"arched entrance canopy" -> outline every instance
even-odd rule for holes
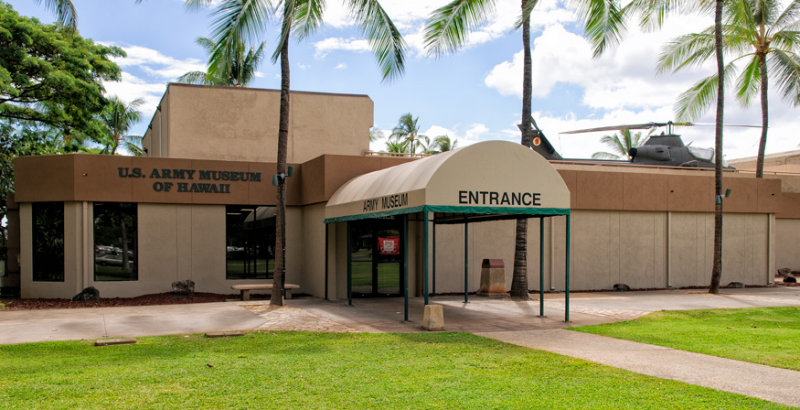
[[[407,215],[422,212],[424,220],[424,283],[425,303],[428,304],[428,237],[429,213],[434,212],[433,224],[450,223],[465,223],[465,240],[469,222],[563,215],[567,216],[567,321],[569,286],[569,231],[570,193],[562,178],[549,162],[534,151],[519,144],[503,141],[487,141],[400,165],[362,175],[347,182],[337,190],[327,203],[325,224],[398,215],[404,215],[404,224],[407,230]],[[407,315],[408,280],[406,260],[405,267],[406,321]],[[465,301],[467,267],[465,257]],[[348,280],[348,299],[350,299],[350,285]],[[350,266],[348,262],[348,279],[350,278]]]

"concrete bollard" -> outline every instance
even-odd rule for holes
[[[431,331],[438,331],[443,330],[444,325],[443,310],[443,305],[426,305],[424,308],[424,312],[422,325],[423,329]]]

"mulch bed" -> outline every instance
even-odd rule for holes
[[[201,293],[197,292],[190,296],[184,295],[178,295],[171,293],[152,294],[131,298],[102,298],[98,301],[84,302],[72,301],[68,299],[22,299],[3,301],[6,310],[24,310],[47,309],[79,308],[96,307],[138,306],[149,305],[162,305],[217,302],[223,302],[229,299],[238,299],[239,295],[224,295],[209,293]]]

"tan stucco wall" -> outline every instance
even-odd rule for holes
[[[160,138],[163,142],[160,151],[154,146],[150,155],[162,157],[272,162],[276,161],[280,91],[273,90],[221,87],[206,87],[171,83],[160,105],[160,113],[156,113],[151,123],[153,127],[147,133],[148,138],[153,134],[153,144],[156,144],[156,123],[160,123]],[[373,124],[373,102],[366,95],[356,95],[291,92],[290,126],[287,157],[289,162],[304,162],[323,154],[360,155],[369,148],[369,129]]]
[[[302,242],[299,246],[297,254],[302,264],[295,283],[299,284],[304,293],[308,293],[324,298],[325,264],[325,226],[324,222],[325,208],[323,203],[302,208]],[[336,255],[329,255],[330,259]]]
[[[775,269],[785,268],[789,268],[793,270],[800,270],[800,238],[797,237],[800,235],[800,220],[796,219],[779,219],[775,221]]]
[[[713,214],[701,213],[602,211],[573,211],[571,233],[571,290],[611,289],[617,283],[626,284],[632,288],[653,288],[707,286],[710,279],[713,238]],[[765,214],[725,214],[722,285],[735,281],[751,285],[768,285],[770,227],[769,216]],[[485,258],[502,258],[505,264],[506,285],[509,289],[513,270],[514,221],[502,221],[469,224],[469,291],[476,291],[479,287],[481,260]],[[458,293],[464,290],[463,225],[442,225],[437,227],[436,291],[440,293]],[[564,290],[565,217],[555,217],[545,220],[544,273],[545,289]],[[539,288],[539,233],[538,220],[530,219],[528,235],[528,283],[531,290]]]

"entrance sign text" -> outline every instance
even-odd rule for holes
[[[458,203],[461,205],[498,205],[521,206],[541,206],[541,193],[521,192],[512,192],[480,191],[474,191],[458,190]]]

